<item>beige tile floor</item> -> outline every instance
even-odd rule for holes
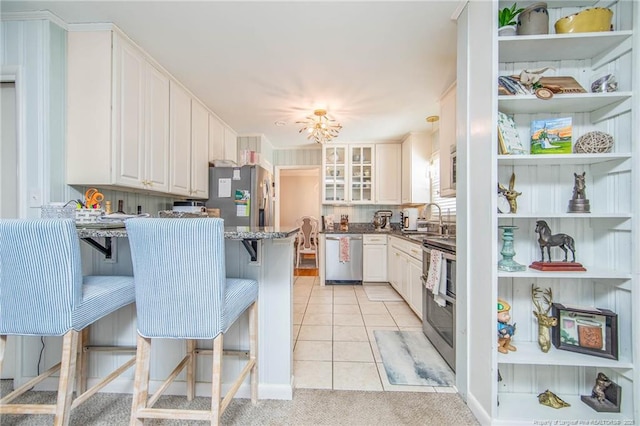
[[[294,285],[294,379],[296,388],[390,391],[433,392],[456,392],[454,387],[402,386],[389,384],[375,341],[373,330],[400,330],[415,331],[422,330],[421,321],[404,301],[370,301],[361,285],[337,285],[319,286],[319,277],[309,277],[301,276],[296,278]]]

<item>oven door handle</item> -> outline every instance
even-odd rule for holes
[[[444,251],[440,250],[443,254],[444,259],[454,261],[456,261],[456,256],[455,254],[451,254]],[[433,250],[433,248],[423,246],[423,252],[428,256],[430,256],[431,250]]]
[[[446,301],[454,305],[456,304],[456,299],[451,297],[447,295],[440,294],[440,298],[441,297]],[[423,274],[421,276],[421,280],[424,287],[426,284],[427,278],[428,277]],[[429,291],[430,292],[431,291],[427,289],[427,291]]]

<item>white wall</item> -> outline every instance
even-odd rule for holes
[[[294,170],[293,171],[283,170],[280,175],[280,226],[286,226],[295,225],[298,218],[306,215],[315,217],[320,221],[320,169],[304,170],[304,174],[298,173]]]

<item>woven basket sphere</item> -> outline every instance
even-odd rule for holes
[[[593,131],[585,134],[578,139],[574,147],[574,153],[606,153],[610,152],[613,146],[613,138],[611,135],[598,131]]]

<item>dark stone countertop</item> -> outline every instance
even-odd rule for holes
[[[392,229],[388,231],[375,230],[373,223],[349,223],[347,231],[339,231],[339,224],[334,225],[334,229],[326,229],[319,232],[326,235],[335,234],[365,234],[388,235],[398,237],[417,244],[422,244],[424,238],[433,235],[432,233],[419,232],[415,231],[402,232],[400,229],[399,224],[391,223]]]
[[[276,227],[246,227],[240,226],[238,227],[225,227],[224,235],[225,239],[233,240],[252,239],[278,239],[287,238],[295,235],[299,228],[295,227],[288,227],[284,228]],[[80,238],[90,238],[105,237],[126,238],[128,233],[125,228],[94,229],[95,228],[82,228],[82,225],[77,225],[78,229],[78,234]]]

